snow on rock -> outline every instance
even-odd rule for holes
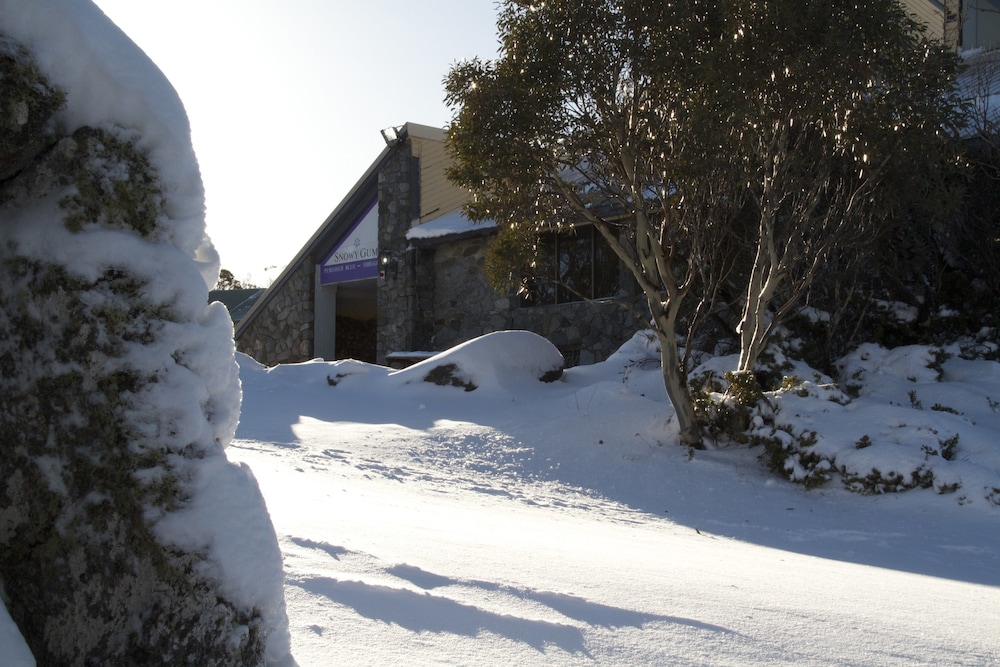
[[[35,667],[35,660],[16,625],[10,617],[2,600],[0,600],[0,663],[6,667]]]
[[[166,196],[165,211],[171,222],[166,233],[183,255],[196,262],[207,289],[217,282],[219,266],[218,254],[205,234],[204,219],[204,192],[196,157],[191,149],[189,122],[182,103],[173,88],[153,62],[95,6],[85,0],[0,0],[3,32],[15,37],[33,53],[41,70],[67,94],[66,106],[59,119],[67,135],[82,127],[99,128],[128,137],[135,136],[138,147],[149,154],[157,169]]]
[[[266,507],[251,474],[228,461],[224,449],[234,435],[239,418],[241,393],[230,319],[222,306],[207,304],[207,290],[218,278],[218,256],[205,232],[203,190],[183,104],[156,66],[90,2],[78,0],[0,0],[0,52],[4,87],[0,99],[4,114],[32,132],[3,133],[3,155],[17,155],[17,169],[5,178],[0,199],[0,360],[6,409],[0,423],[5,455],[0,461],[0,563],[9,610],[40,662],[141,663],[141,655],[156,654],[168,662],[210,664],[291,664],[280,554]]]
[[[527,331],[499,331],[476,338],[390,375],[396,381],[403,384],[423,381],[463,387],[468,391],[479,389],[490,391],[501,389],[513,390],[526,384],[554,381],[561,376],[565,361],[557,348],[545,338]]]
[[[172,543],[196,546],[213,555],[213,559],[200,563],[201,572],[206,578],[220,582],[220,588],[225,597],[240,601],[252,609],[259,610],[269,635],[264,662],[271,665],[291,665],[290,647],[283,593],[283,564],[274,529],[256,480],[246,464],[234,465],[224,458],[216,456],[205,460],[197,469],[192,500],[184,509],[167,515],[158,527],[158,534],[167,536]],[[247,632],[250,628],[239,628],[238,632]]]

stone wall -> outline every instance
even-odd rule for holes
[[[299,266],[294,269],[285,282],[262,307],[251,324],[242,332],[236,342],[238,350],[249,355],[262,364],[269,365],[306,361],[313,358],[314,322],[314,262],[307,256]]]
[[[603,300],[595,302],[579,302],[512,309],[509,328],[528,330],[545,337],[557,347],[566,356],[567,366],[590,364],[605,360],[637,331],[648,327],[648,310],[642,296],[624,300]]]
[[[430,286],[433,290],[428,299],[429,307],[423,305],[420,310],[427,332],[423,349],[444,350],[478,336],[491,332],[510,328],[511,299],[498,293],[487,283],[483,266],[490,237],[480,237],[444,243],[426,251],[428,257],[418,268],[419,273],[430,273]]]
[[[640,296],[619,300],[606,300],[520,308],[518,296],[499,294],[486,282],[483,266],[490,235],[439,243],[433,247],[410,252],[419,259],[414,267],[418,283],[422,277],[428,278],[433,290],[419,294],[417,331],[426,330],[426,337],[416,337],[417,350],[442,351],[478,336],[501,330],[528,330],[545,337],[563,352],[568,365],[589,364],[605,359],[639,330],[647,327],[648,315],[644,299]]]
[[[387,353],[415,350],[414,332],[417,307],[416,278],[416,258],[414,250],[407,251],[408,243],[405,237],[414,216],[414,185],[415,165],[407,146],[405,150],[397,150],[378,176],[378,241],[380,253],[390,252],[392,260],[384,278],[379,278],[377,290],[377,312],[378,332],[376,344],[377,363],[385,365]]]
[[[380,253],[388,250],[393,260],[377,287],[377,363],[385,365],[389,353],[442,351],[471,339],[494,331],[520,329],[541,334],[562,350],[569,365],[593,363],[605,359],[638,330],[648,327],[648,312],[642,297],[627,297],[625,301],[580,302],[521,309],[517,295],[496,293],[486,281],[484,266],[486,250],[492,235],[482,234],[413,244],[406,239],[420,198],[419,186],[415,181],[420,166],[407,145],[397,151],[378,175]],[[623,285],[632,285],[627,276],[623,276]]]

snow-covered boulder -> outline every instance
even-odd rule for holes
[[[456,346],[408,368],[391,374],[392,379],[404,383],[419,381],[461,387],[470,392],[479,388],[492,389],[516,389],[526,383],[551,382],[561,378],[564,365],[563,356],[553,344],[543,337],[528,331],[501,331],[484,335]]]
[[[203,189],[183,106],[162,74],[94,5],[83,0],[0,0],[0,397],[0,569],[7,608],[39,664],[159,664],[240,665],[291,664],[280,554],[263,499],[248,469],[229,463],[223,450],[235,432],[241,397],[230,319],[222,306],[207,306],[207,292],[218,273],[218,256],[205,234]]]

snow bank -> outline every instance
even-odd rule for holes
[[[293,364],[268,369],[240,356],[247,406],[231,454],[252,465],[272,510],[286,560],[288,601],[296,660],[302,665],[360,664],[563,665],[985,664],[1000,652],[996,631],[1000,598],[1000,534],[995,530],[998,508],[983,501],[957,503],[964,490],[941,496],[931,489],[873,497],[847,493],[837,481],[813,492],[781,480],[758,461],[762,447],[687,452],[664,424],[671,414],[663,389],[655,337],[641,332],[604,363],[567,369],[561,381],[545,384],[525,372],[516,392],[502,396],[429,385],[416,373],[348,361]],[[782,419],[832,438],[848,429],[857,434],[883,429],[889,399],[904,419],[923,415],[944,432],[955,414],[931,410],[931,389],[955,393],[947,404],[977,421],[974,411],[992,414],[985,397],[1000,401],[1000,365],[986,361],[946,360],[940,382],[915,360],[937,358],[922,351],[871,351],[863,370],[871,376],[901,374],[919,371],[924,412],[911,408],[905,390],[894,399],[861,393],[845,406],[832,401],[840,392],[803,365],[790,370],[802,384],[776,398]],[[481,340],[483,356],[442,354],[483,365],[507,336]],[[976,459],[968,431],[963,431],[958,455]],[[998,452],[996,424],[981,423]],[[716,366],[731,371],[734,358]]]

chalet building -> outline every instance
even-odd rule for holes
[[[468,194],[452,185],[444,173],[451,161],[444,149],[445,131],[409,122],[382,132],[387,146],[270,287],[255,300],[251,310],[236,324],[237,349],[268,365],[320,358],[329,360],[352,358],[384,365],[403,366],[486,333],[502,330],[529,330],[546,337],[562,351],[569,365],[604,360],[637,330],[646,327],[644,301],[632,286],[632,279],[600,237],[589,227],[543,238],[551,274],[537,275],[528,294],[498,293],[487,284],[483,268],[487,244],[495,232],[493,223],[473,224],[460,212]]]
[[[454,187],[445,176],[450,160],[444,149],[445,132],[441,129],[410,123],[383,131],[386,146],[360,179],[268,289],[248,303],[250,308],[235,325],[237,349],[268,365],[320,358],[330,360],[350,358],[386,365],[402,366],[483,334],[510,329],[530,330],[547,338],[562,351],[569,365],[605,359],[638,329],[646,327],[646,306],[628,273],[594,230],[584,225],[569,234],[542,236],[543,266],[524,293],[497,293],[485,282],[485,250],[496,229],[491,223],[473,224],[460,212],[468,194]],[[1000,0],[901,0],[908,11],[926,24],[931,35],[958,49],[968,50],[1000,44]]]

